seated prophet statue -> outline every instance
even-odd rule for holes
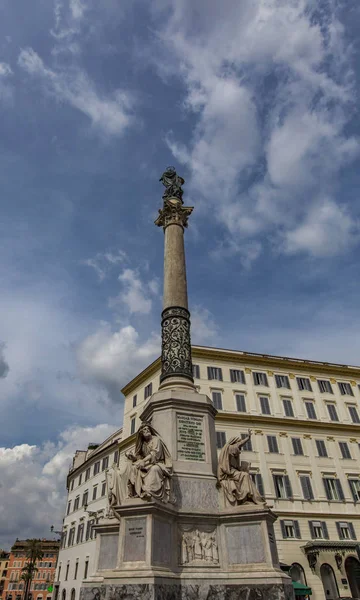
[[[245,438],[237,437],[232,438],[221,450],[218,463],[218,485],[223,489],[226,500],[232,506],[248,504],[264,505],[265,501],[258,491],[253,481],[249,472],[249,463],[240,463],[241,448],[251,439],[251,429]]]
[[[143,423],[140,427],[137,433],[136,443],[134,452],[131,451],[126,453],[127,458],[131,461],[127,475],[128,497],[137,497],[147,500],[157,499],[165,503],[170,502],[174,504],[175,500],[172,496],[171,478],[173,473],[172,460],[169,452],[164,442],[154,428],[148,423]]]

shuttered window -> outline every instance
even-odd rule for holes
[[[208,377],[209,380],[218,380],[222,381],[223,379],[222,373],[222,369],[217,367],[207,367]]]
[[[278,447],[276,436],[267,436],[268,448],[270,453],[277,453],[279,452]]]
[[[353,393],[351,384],[346,382],[338,382],[338,385],[341,395],[349,395],[353,396],[354,395]]]
[[[303,495],[304,500],[313,500],[314,498],[310,477],[303,475],[305,476],[300,476],[300,481],[302,489]]]
[[[262,414],[270,415],[271,413],[270,409],[269,398],[266,396],[260,396],[259,400]]]
[[[308,418],[311,419],[317,419],[317,417],[314,404],[315,403],[306,401],[305,404],[306,409]]]
[[[238,412],[246,412],[246,404],[245,395],[243,394],[236,394],[235,397],[236,403],[236,407]]]
[[[304,454],[303,451],[302,443],[300,438],[292,438],[292,442],[294,454],[297,455],[302,455]]]
[[[216,434],[216,444],[218,449],[221,449],[226,443],[226,433],[221,431],[217,431]]]
[[[274,486],[275,492],[276,497],[280,499],[293,499],[292,489],[289,477],[286,475],[273,475]]]
[[[268,386],[268,382],[266,373],[260,372],[253,372],[253,377],[254,385],[261,385],[269,387]]]
[[[222,396],[221,392],[212,392],[212,400],[214,407],[218,410],[222,410]]]
[[[294,538],[301,539],[301,535],[300,531],[299,522],[296,520],[281,520],[280,522],[281,532],[282,530],[282,535],[284,539],[289,539]]]
[[[290,417],[294,417],[294,414],[292,402],[290,399],[283,399],[284,412],[285,416]]]
[[[356,535],[354,527],[352,523],[350,522],[336,522],[336,525],[340,541],[341,540],[350,539],[357,540]]]
[[[283,388],[290,389],[290,385],[288,376],[284,375],[275,375],[275,380],[277,388]]]
[[[246,384],[244,371],[240,370],[230,369],[230,379],[232,383],[238,383],[245,384],[245,382]]]
[[[328,455],[325,443],[323,440],[315,440],[318,454],[319,457],[328,457]]]
[[[347,443],[345,442],[339,442],[339,445],[342,456],[345,459],[351,459],[351,454]]]
[[[341,484],[339,480],[335,478],[323,478],[324,485],[326,496],[328,500],[337,501],[342,501],[345,499]]]
[[[193,364],[193,378],[195,378],[199,379],[200,377],[200,369],[199,365],[197,365]]]
[[[356,502],[360,501],[360,480],[358,479],[349,479],[349,484],[352,495],[354,502]]]
[[[310,384],[310,379],[301,377],[296,377],[296,378],[298,385],[299,390],[303,390],[312,391],[311,382]]]
[[[318,380],[318,384],[320,392],[323,393],[329,393],[333,394],[332,386],[331,385],[330,381],[326,380]]]
[[[252,443],[250,438],[242,447],[242,450],[247,451],[252,451]],[[242,433],[241,436],[242,439],[246,438],[248,434]]]
[[[359,424],[360,422],[360,420],[358,412],[356,407],[354,406],[350,406],[348,407],[349,413],[353,423]]]
[[[337,413],[336,406],[333,404],[327,404],[327,407],[330,419],[332,421],[338,422],[339,420]]]
[[[326,522],[322,521],[309,521],[309,526],[310,532],[312,539],[329,539],[329,536],[327,527]]]

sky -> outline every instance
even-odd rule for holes
[[[120,388],[159,355],[163,257],[163,234],[154,224],[163,191],[159,178],[169,164],[184,178],[184,202],[195,207],[185,236],[193,343],[256,352],[360,365],[359,304],[360,189],[359,48],[360,5],[357,0],[158,0],[16,0],[0,0],[0,418],[0,547],[9,548],[16,537],[48,536],[50,524],[59,527],[65,505],[65,479],[74,451],[101,440],[122,425],[123,399]]]

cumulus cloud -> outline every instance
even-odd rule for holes
[[[93,129],[107,136],[118,136],[123,135],[126,129],[133,124],[132,106],[133,102],[131,96],[127,91],[118,89],[111,94],[107,94],[97,91],[94,84],[89,78],[85,71],[76,66],[53,69],[46,67],[40,56],[31,48],[25,48],[19,53],[18,64],[22,69],[41,83],[46,93],[52,96],[59,102],[65,102],[86,116],[91,122]]]
[[[0,475],[1,487],[3,491],[0,514],[0,548],[10,548],[16,538],[49,537],[51,524],[59,530],[65,509],[66,495],[66,477],[75,451],[79,449],[86,449],[90,442],[101,442],[118,428],[113,425],[101,424],[94,427],[78,427],[70,428],[61,433],[57,442],[46,441],[38,446],[24,443],[16,446],[0,448]]]
[[[109,323],[103,323],[97,331],[84,339],[77,348],[77,358],[80,371],[84,377],[96,381],[105,386],[113,397],[119,394],[119,389],[136,374],[144,368],[160,354],[160,337],[155,334],[142,341],[139,334],[134,327],[130,325],[121,328],[117,331],[113,331]]]
[[[191,328],[192,344],[203,344],[210,343],[218,336],[219,332],[215,319],[211,312],[207,309],[199,305],[195,305],[191,312]]]
[[[97,253],[95,257],[84,260],[80,263],[88,267],[93,268],[99,279],[99,281],[103,281],[109,274],[113,268],[126,261],[127,257],[126,252],[121,250],[117,250],[116,252],[109,251],[101,253]]]
[[[4,378],[8,375],[9,371],[9,366],[5,358],[5,345],[4,343],[0,343],[0,378]]]
[[[245,268],[260,255],[262,244],[276,233],[283,242],[280,246],[283,250],[300,251],[317,256],[329,254],[319,252],[309,235],[303,235],[311,218],[320,212],[318,197],[326,196],[334,212],[344,215],[333,254],[342,251],[357,240],[355,229],[345,224],[346,218],[351,218],[350,208],[341,205],[335,194],[337,180],[341,168],[351,163],[359,154],[359,140],[347,132],[347,127],[356,109],[351,50],[347,45],[343,26],[330,2],[324,10],[318,11],[311,0],[262,0],[258,2],[227,0],[220,4],[213,0],[200,1],[195,11],[192,0],[164,0],[153,5],[157,19],[162,14],[162,24],[158,30],[162,53],[155,56],[163,77],[178,74],[186,86],[184,109],[196,115],[193,139],[185,145],[170,132],[165,140],[178,161],[190,170],[189,193],[201,199],[198,208],[216,207],[215,215],[228,230],[231,238],[217,253],[239,253]],[[331,227],[322,227],[322,239],[326,246],[331,245]],[[301,243],[294,243],[294,233],[299,228],[303,230]],[[257,241],[247,252],[244,248],[250,241]]]
[[[0,62],[0,102],[5,105],[10,105],[13,97],[13,86],[9,82],[9,78],[13,73],[10,65],[4,62]]]

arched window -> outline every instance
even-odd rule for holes
[[[360,593],[360,564],[358,560],[354,557],[349,556],[345,561],[345,570],[353,598],[359,597]]]
[[[62,600],[66,600],[66,592],[65,587],[62,591]]]
[[[75,590],[74,587],[71,591],[71,600],[75,600]]]
[[[293,563],[291,566],[289,573],[290,577],[291,577],[292,581],[302,583],[303,585],[307,585],[305,574],[303,567],[298,563]]]
[[[336,579],[333,568],[328,564],[325,563],[321,565],[320,572],[324,590],[326,600],[336,600],[339,595]]]

